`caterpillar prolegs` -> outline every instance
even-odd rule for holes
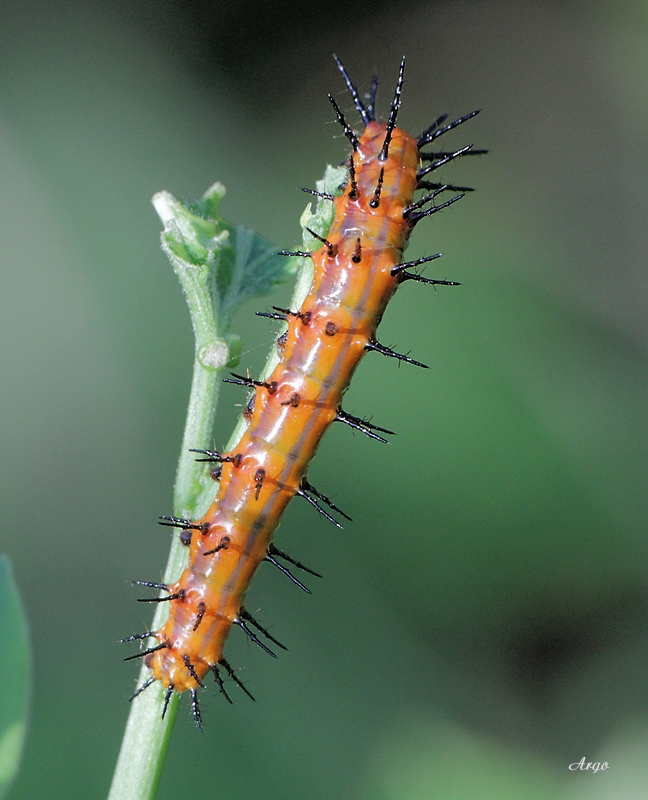
[[[197,692],[210,671],[228,701],[221,670],[247,692],[222,653],[232,626],[239,626],[249,638],[274,657],[275,653],[266,642],[282,647],[244,608],[244,597],[259,564],[268,560],[308,592],[283,562],[307,569],[273,545],[273,536],[286,506],[296,494],[306,498],[314,507],[337,525],[330,511],[344,513],[307,482],[306,471],[328,426],[340,421],[380,441],[391,432],[342,411],[342,398],[361,359],[370,350],[420,366],[426,366],[378,343],[375,332],[388,302],[400,284],[408,280],[449,286],[456,282],[424,278],[415,268],[438,257],[433,255],[405,263],[401,258],[412,230],[419,221],[458,201],[469,188],[429,182],[426,176],[458,157],[478,153],[470,145],[455,151],[422,151],[440,137],[474,116],[476,111],[447,124],[447,115],[440,116],[416,138],[396,126],[403,86],[405,59],[401,61],[397,84],[387,123],[375,120],[376,78],[367,97],[362,98],[339,59],[335,59],[365,129],[359,135],[350,126],[332,95],[328,97],[352,149],[347,161],[348,177],[341,196],[324,196],[335,205],[335,218],[326,237],[310,232],[322,245],[313,252],[284,252],[313,258],[314,276],[310,291],[300,309],[278,309],[264,316],[285,320],[288,328],[278,341],[280,360],[269,378],[260,382],[237,374],[228,380],[254,388],[254,397],[246,409],[247,429],[233,452],[198,451],[215,463],[219,482],[216,498],[202,519],[194,521],[166,517],[164,523],[181,528],[181,540],[191,548],[187,565],[176,584],[138,583],[167,592],[152,602],[169,602],[169,617],[160,629],[129,637],[123,641],[157,639],[157,644],[129,658],[143,657],[152,674],[133,697],[158,680],[164,684],[167,704],[173,692],[190,691],[195,724],[201,725]],[[445,202],[434,202],[447,191],[458,192]]]

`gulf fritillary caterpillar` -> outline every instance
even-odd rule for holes
[[[340,525],[319,502],[350,519],[308,482],[305,474],[326,429],[337,420],[382,442],[389,431],[342,411],[341,400],[362,357],[370,350],[425,368],[423,364],[381,345],[374,336],[389,300],[402,282],[410,280],[436,285],[459,285],[452,281],[428,279],[411,270],[439,256],[434,255],[403,263],[402,256],[412,230],[419,221],[458,201],[469,188],[428,182],[425,176],[462,155],[482,153],[467,146],[455,151],[421,152],[424,147],[479,113],[475,111],[447,124],[443,114],[415,138],[396,126],[403,85],[405,58],[401,62],[395,93],[387,123],[375,120],[377,80],[374,76],[366,104],[338,58],[334,57],[365,128],[360,136],[350,127],[334,98],[329,95],[335,114],[353,148],[348,160],[348,178],[339,197],[311,191],[335,204],[334,222],[325,238],[307,229],[322,245],[316,252],[285,252],[281,254],[313,258],[314,278],[308,295],[299,310],[281,309],[260,315],[286,321],[287,329],[278,339],[279,362],[266,381],[235,375],[226,381],[254,388],[254,395],[244,413],[248,426],[234,452],[196,451],[215,464],[212,474],[220,482],[216,498],[202,519],[195,521],[163,516],[162,523],[180,528],[181,541],[190,548],[188,563],[178,581],[171,585],[142,581],[134,582],[167,593],[148,602],[169,602],[169,615],[161,629],[127,637],[123,642],[155,638],[159,643],[125,660],[143,657],[152,674],[133,695],[132,700],[158,679],[166,689],[163,717],[173,692],[191,691],[193,720],[201,728],[197,691],[211,670],[222,694],[230,702],[219,667],[245,692],[250,695],[223,655],[223,645],[234,624],[271,656],[277,656],[255,633],[283,648],[281,644],[245,610],[244,599],[252,577],[263,560],[272,563],[305,591],[310,592],[282,562],[318,575],[274,546],[273,537],[285,508],[296,494],[305,498],[332,523]],[[437,205],[434,200],[449,189],[460,193]],[[427,193],[415,201],[415,191],[422,189]]]

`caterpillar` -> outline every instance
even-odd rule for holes
[[[415,224],[460,200],[470,188],[429,182],[427,176],[445,164],[465,155],[481,153],[469,145],[455,151],[422,151],[440,137],[475,116],[477,110],[448,123],[446,114],[440,116],[416,138],[396,126],[404,80],[405,58],[401,62],[395,91],[387,122],[377,121],[375,109],[378,82],[374,76],[368,96],[362,97],[337,56],[333,56],[364,127],[361,134],[355,133],[332,95],[328,95],[336,117],[352,147],[347,163],[349,177],[336,196],[310,191],[335,204],[334,220],[326,237],[308,230],[322,245],[314,251],[282,251],[282,255],[312,258],[315,275],[308,295],[300,308],[256,313],[286,322],[286,331],[278,339],[279,362],[267,380],[256,380],[236,374],[226,380],[255,390],[244,412],[248,427],[233,452],[195,451],[214,464],[212,475],[220,482],[216,496],[204,517],[195,521],[164,516],[162,523],[180,528],[181,541],[189,547],[188,563],[176,584],[168,585],[146,581],[134,582],[166,593],[150,601],[169,603],[168,619],[159,630],[133,635],[121,641],[143,641],[153,637],[158,643],[128,658],[143,658],[152,675],[134,693],[132,700],[157,680],[165,686],[163,717],[173,692],[189,691],[195,725],[202,726],[197,694],[209,672],[228,701],[221,670],[249,695],[225,657],[222,648],[234,625],[271,656],[277,657],[267,642],[282,646],[244,607],[245,594],[256,571],[264,560],[275,565],[303,590],[310,592],[285,564],[319,575],[274,546],[273,537],[283,512],[294,496],[302,496],[330,521],[339,526],[331,511],[349,519],[331,500],[308,483],[307,470],[326,429],[337,421],[382,442],[392,432],[342,410],[342,398],[360,361],[369,350],[421,367],[426,366],[377,342],[376,331],[388,303],[400,284],[407,281],[453,286],[457,282],[423,277],[417,269],[440,254],[403,262],[402,255]],[[444,202],[434,202],[446,191],[459,192]],[[417,190],[425,191],[420,199],[414,200]]]

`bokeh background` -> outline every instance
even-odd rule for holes
[[[116,640],[147,625],[150,610],[137,604],[130,579],[159,579],[169,548],[168,530],[155,525],[158,514],[169,513],[190,378],[193,336],[178,284],[158,245],[160,225],[149,200],[161,188],[192,199],[218,179],[229,188],[222,212],[286,248],[299,244],[300,186],[311,186],[347,149],[325,95],[330,90],[353,113],[330,54],[337,51],[359,84],[377,71],[383,81],[379,107],[385,115],[402,53],[409,59],[400,125],[416,132],[444,110],[456,116],[480,106],[484,113],[454,133],[447,145],[488,147],[491,155],[446,167],[442,178],[478,187],[475,193],[417,228],[408,256],[445,252],[425,273],[464,282],[449,290],[406,284],[389,307],[380,336],[431,365],[428,373],[369,355],[358,373],[345,405],[398,432],[389,448],[342,429],[329,431],[310,477],[356,520],[340,533],[295,501],[278,533],[279,546],[326,575],[309,598],[271,568],[261,569],[247,603],[291,650],[275,662],[234,634],[227,652],[259,702],[237,695],[231,708],[210,688],[203,705],[206,734],[198,734],[183,707],[158,797],[301,800],[564,800],[645,798],[648,794],[648,563],[646,479],[648,64],[648,6],[641,0],[538,2],[506,0],[415,2],[115,1],[4,1],[0,34],[0,135],[2,544],[13,561],[30,619],[35,663],[31,723],[25,758],[12,798],[102,798],[108,789],[137,672]],[[244,337],[244,365],[257,370],[272,342],[272,326],[252,315],[271,301],[243,306],[234,328]],[[243,394],[226,386],[213,443],[226,442]],[[611,765],[605,773],[568,771],[581,757]]]

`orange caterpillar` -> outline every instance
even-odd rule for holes
[[[287,320],[287,331],[277,340],[281,360],[267,380],[257,381],[234,375],[234,382],[255,387],[255,396],[245,412],[249,425],[233,453],[202,451],[209,459],[220,463],[220,484],[215,500],[203,518],[195,522],[166,517],[170,524],[183,528],[181,536],[191,547],[187,566],[175,585],[140,583],[168,592],[169,616],[160,630],[129,637],[126,641],[156,637],[158,644],[130,658],[143,657],[152,674],[133,697],[159,679],[166,689],[164,711],[173,691],[191,691],[194,720],[202,726],[196,693],[210,670],[226,697],[219,665],[244,689],[223,655],[223,647],[233,625],[240,626],[255,643],[274,656],[252,629],[281,646],[243,607],[248,585],[262,561],[270,561],[308,591],[277,559],[287,560],[299,568],[305,568],[273,545],[273,536],[285,508],[296,494],[304,496],[331,521],[336,522],[317,502],[318,498],[335,511],[340,510],[308,483],[305,473],[329,424],[338,420],[385,442],[378,432],[391,433],[342,411],[341,400],[360,361],[369,349],[425,367],[377,343],[376,330],[388,302],[402,281],[410,279],[434,284],[457,285],[453,282],[427,279],[409,270],[438,256],[402,263],[402,254],[415,223],[461,198],[462,193],[444,203],[425,207],[444,191],[465,188],[425,182],[426,175],[451,160],[470,152],[472,145],[453,152],[421,153],[421,148],[476,114],[472,113],[444,126],[444,114],[416,139],[396,126],[404,75],[403,59],[388,122],[376,122],[374,111],[377,82],[374,78],[368,104],[364,104],[341,63],[335,58],[365,128],[360,137],[350,128],[332,96],[328,96],[353,150],[348,160],[349,178],[341,197],[324,196],[335,204],[335,218],[326,239],[320,237],[323,247],[312,253],[284,253],[312,257],[315,275],[308,296],[299,310],[275,309],[283,313],[265,315]],[[413,200],[417,189],[428,190],[424,198]]]

